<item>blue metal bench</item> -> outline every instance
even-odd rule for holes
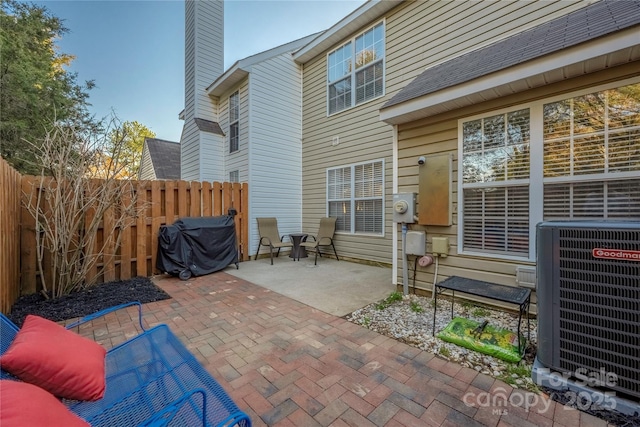
[[[108,351],[106,357],[106,390],[103,398],[95,402],[62,400],[69,409],[94,426],[223,426],[251,427],[251,419],[242,412],[221,387],[171,331],[167,325],[162,324],[147,330],[143,327],[140,303],[128,303],[101,311],[85,317],[67,326],[69,329],[128,306],[138,305],[139,321],[142,333]],[[18,330],[16,325],[0,313],[0,355],[6,351]],[[0,379],[16,379],[0,369]]]

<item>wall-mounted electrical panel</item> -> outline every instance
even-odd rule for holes
[[[419,166],[418,220],[420,225],[443,226],[452,226],[452,182],[453,154],[438,154],[424,157],[424,163],[420,163]]]
[[[398,193],[393,195],[393,221],[397,223],[415,223],[416,193]]]

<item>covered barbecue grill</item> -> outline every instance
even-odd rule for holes
[[[213,217],[191,217],[179,219],[171,225],[161,226],[158,235],[157,268],[166,273],[179,276],[182,280],[186,280],[193,276],[199,276],[222,270],[234,262],[238,269],[238,253],[233,216],[217,216]]]

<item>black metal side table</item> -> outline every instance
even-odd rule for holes
[[[302,233],[289,234],[289,236],[291,241],[293,245],[293,247],[289,256],[291,258],[295,261],[304,258],[308,257],[305,246],[301,246],[301,242],[305,240],[308,236],[308,234]]]
[[[521,342],[521,322],[523,317],[526,313],[528,338],[530,341],[530,331],[529,310],[531,294],[530,289],[502,285],[455,276],[451,276],[445,280],[435,285],[434,294],[433,330],[431,335],[435,336],[435,325],[438,295],[448,290],[452,291],[451,312],[451,316],[453,319],[453,307],[455,291],[496,300],[517,305],[519,309],[518,329],[517,330],[520,351],[524,353],[526,346],[526,340]]]

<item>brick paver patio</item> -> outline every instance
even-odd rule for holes
[[[249,414],[255,426],[518,426],[607,426],[605,421],[558,404],[543,397],[515,390],[505,383],[361,327],[220,271],[185,282],[165,276],[154,281],[171,295],[172,299],[143,305],[144,320],[149,324],[167,323],[232,397],[241,409]],[[131,309],[107,316],[84,329],[84,333],[110,348],[135,334],[136,309]]]

